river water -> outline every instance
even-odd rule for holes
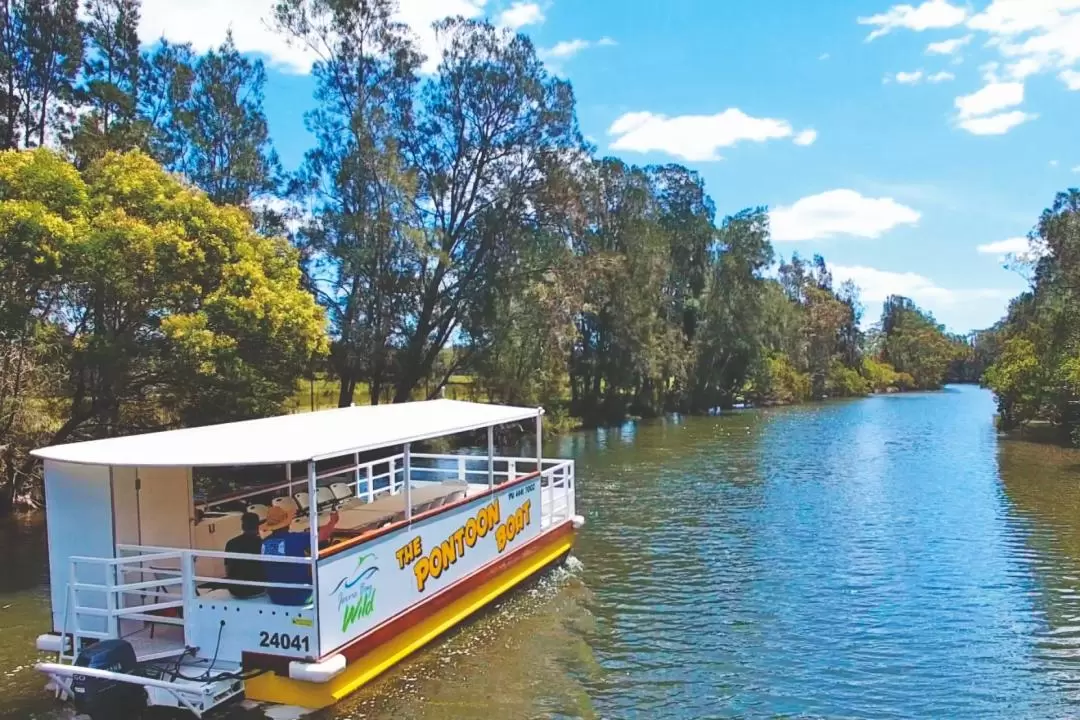
[[[650,422],[568,436],[547,450],[578,459],[579,511],[588,518],[568,567],[555,571],[376,681],[321,718],[456,720],[488,718],[971,718],[1048,719],[1080,716],[1080,453],[998,437],[992,429],[993,396],[973,387],[955,387],[946,391]],[[31,669],[33,637],[46,626],[47,606],[41,521],[26,519],[0,528],[5,567],[0,579],[0,717],[60,718]]]

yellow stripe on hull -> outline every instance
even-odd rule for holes
[[[574,534],[569,533],[542,550],[506,570],[451,604],[378,647],[348,666],[345,671],[327,683],[308,683],[269,673],[265,673],[245,683],[245,695],[251,700],[316,709],[332,705],[342,700],[368,682],[406,657],[569,552],[573,544]]]

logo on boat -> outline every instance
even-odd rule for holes
[[[367,562],[376,556],[372,553],[367,553],[359,557],[352,573],[341,580],[331,593],[331,596],[336,596],[339,613],[342,619],[342,632],[345,632],[360,619],[370,616],[375,611],[375,588],[369,580],[380,570],[376,565]]]

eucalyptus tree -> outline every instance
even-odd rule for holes
[[[408,320],[407,295],[421,255],[416,216],[416,175],[406,164],[401,147],[411,127],[416,76],[421,60],[405,26],[395,20],[396,2],[385,0],[284,0],[275,6],[278,29],[313,55],[317,107],[307,115],[307,125],[315,137],[315,145],[308,153],[292,190],[312,208],[311,218],[299,235],[312,285],[329,314],[335,337],[332,364],[341,381],[339,404],[351,404],[359,381],[368,380],[370,401],[377,404],[394,376],[394,351],[402,342]]]

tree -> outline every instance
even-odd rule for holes
[[[139,48],[138,27],[140,12],[140,0],[87,0],[85,30],[88,44],[78,97],[88,110],[82,114],[70,140],[70,146],[79,166],[84,167],[110,150],[122,151],[146,147],[147,128],[138,113],[143,61]]]
[[[71,168],[56,170],[58,161],[43,149],[33,156],[32,167],[44,167],[67,179],[50,193],[42,193],[34,172],[3,172],[3,166],[18,168],[27,164],[26,156],[11,152],[0,157],[0,196],[31,205],[38,214],[39,234],[60,249],[60,302],[47,313],[49,326],[64,336],[66,389],[59,401],[64,410],[49,442],[255,417],[279,411],[310,359],[326,350],[322,312],[301,286],[296,254],[283,240],[257,235],[242,210],[216,206],[201,192],[185,186],[142,153],[107,154],[78,178]],[[65,232],[64,227],[78,222],[79,232]]]
[[[83,38],[77,16],[78,0],[6,0],[0,8],[0,136],[0,149],[42,146],[55,139],[54,134],[68,125],[75,98],[75,80],[83,58]]]
[[[764,281],[760,275],[772,261],[773,251],[769,240],[768,215],[763,208],[744,211],[723,221],[718,237],[717,255],[703,305],[701,327],[697,337],[693,393],[687,405],[692,412],[702,412],[718,406],[730,407],[737,393],[744,388],[758,364],[764,361],[763,327],[764,313]]]
[[[395,351],[410,319],[406,305],[413,287],[408,284],[421,267],[415,207],[416,181],[401,152],[404,135],[412,124],[412,96],[421,59],[414,49],[404,25],[394,20],[395,3],[390,0],[367,0],[358,3],[339,0],[287,0],[277,4],[276,17],[280,30],[315,54],[316,98],[320,105],[306,117],[317,144],[307,154],[293,192],[308,200],[315,213],[300,234],[311,282],[328,312],[336,336],[332,363],[341,381],[339,405],[351,405],[359,380],[368,379],[370,402],[377,403],[393,379]]]
[[[1080,288],[1080,189],[1057,194],[1052,206],[1043,212],[1036,229],[1030,236],[1032,246],[1040,250],[1031,279],[1031,290],[1013,299],[1007,317],[994,329],[995,342],[1001,345],[1001,353],[985,373],[986,384],[997,394],[1000,427],[1007,430],[1037,419],[1047,421],[1059,430],[1061,440],[1080,445],[1080,320],[1077,311],[1077,293]]]
[[[532,201],[543,192],[552,158],[569,158],[581,148],[570,84],[548,74],[529,39],[486,23],[458,18],[436,24],[446,47],[436,74],[422,86],[415,128],[407,136],[406,155],[417,176],[418,263],[408,275],[413,282],[408,292],[394,400],[407,401],[416,385],[430,374],[436,358],[470,316],[488,301],[488,296],[508,276],[519,272],[523,240],[529,236],[517,229],[535,223],[536,207]],[[434,384],[440,388],[450,375],[444,372]]]
[[[206,53],[195,62],[190,88],[183,92],[183,101],[170,117],[172,125],[161,140],[167,147],[164,154],[170,168],[183,174],[204,191],[214,203],[248,207],[253,199],[274,192],[279,184],[280,164],[271,144],[263,106],[266,77],[263,62],[249,60],[238,52],[230,31],[221,47]],[[165,74],[170,87],[175,83],[184,83],[186,78],[173,79],[182,71],[182,55],[175,53],[160,55],[159,70],[172,70],[173,78]]]
[[[195,57],[190,45],[185,44],[175,45],[162,38],[153,52],[144,57],[138,97],[138,113],[146,124],[147,140],[150,154],[167,168],[177,168],[187,147],[182,125],[189,104],[195,79]]]
[[[62,279],[71,250],[85,230],[85,209],[88,199],[84,184],[75,169],[51,152],[0,152],[0,232],[5,240],[0,246],[0,447],[0,513],[9,509],[22,492],[24,477],[19,471],[28,450],[48,438],[52,413],[47,400],[60,394],[67,353],[51,320],[59,310],[65,287]]]
[[[896,295],[888,297],[884,303],[881,324],[883,332],[881,360],[889,364],[899,372],[908,374],[913,378],[915,386],[920,389],[939,389],[945,380],[949,367],[961,348],[945,334],[944,328],[937,323],[932,316],[918,308],[910,299]]]

